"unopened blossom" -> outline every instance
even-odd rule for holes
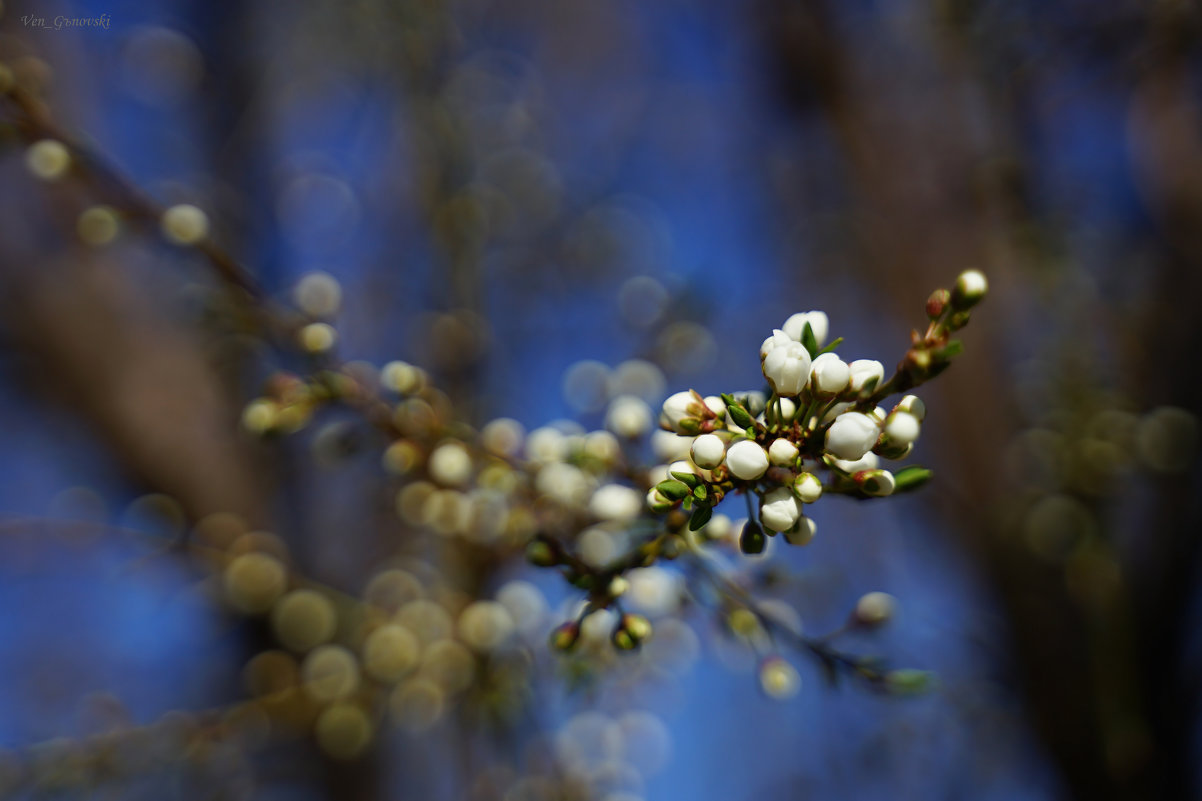
[[[893,475],[889,470],[876,469],[856,472],[853,478],[865,494],[877,497],[883,497],[892,494],[895,487],[895,480]]]
[[[683,391],[671,395],[664,401],[660,417],[660,423],[663,428],[680,433],[697,433],[696,427],[689,431],[689,423],[696,421],[707,412],[707,408],[697,398],[693,392]]]
[[[470,480],[473,468],[471,456],[463,444],[456,442],[447,442],[437,447],[429,457],[428,468],[431,477],[440,483],[449,486],[463,486]]]
[[[878,469],[880,462],[876,453],[868,452],[858,459],[854,460],[845,460],[837,459],[833,460],[833,466],[845,473],[852,474],[866,470]]]
[[[637,517],[641,510],[642,504],[642,498],[639,492],[632,488],[617,484],[607,484],[597,489],[590,500],[589,509],[594,516],[602,520],[631,520]]]
[[[921,423],[925,418],[926,410],[925,404],[918,396],[912,395],[905,395],[897,404],[894,408],[894,411],[902,411],[910,413]]]
[[[783,533],[786,541],[792,545],[804,546],[810,543],[814,538],[816,534],[816,523],[810,518],[803,515],[797,521],[793,527]]]
[[[790,339],[785,342],[777,342],[774,338],[763,359],[762,370],[775,392],[783,396],[795,396],[801,393],[809,381],[811,362],[809,353],[803,345]]]
[[[952,289],[951,300],[953,307],[958,310],[965,310],[975,305],[984,298],[988,290],[988,282],[983,273],[974,269],[961,273]]]
[[[794,492],[799,499],[804,503],[813,503],[821,497],[823,490],[821,481],[814,473],[808,472],[802,472],[795,477],[794,482]]]
[[[884,367],[880,362],[875,360],[862,359],[853,361],[849,364],[850,380],[850,389],[854,392],[861,392],[869,381],[875,378],[878,382],[884,377]]]
[[[918,439],[921,427],[919,421],[913,414],[902,411],[895,411],[885,420],[884,433],[888,441],[893,445],[903,447],[911,444]]]
[[[791,530],[801,516],[801,508],[800,503],[788,487],[780,487],[766,494],[763,498],[760,510],[760,519],[763,526],[768,529],[779,532]]]
[[[641,436],[650,429],[652,421],[652,412],[647,403],[640,398],[630,395],[623,395],[617,397],[611,402],[607,411],[605,422],[607,428],[618,436],[630,439]]]
[[[740,440],[732,445],[727,451],[726,464],[733,475],[737,478],[745,480],[753,480],[759,478],[767,471],[769,464],[768,454],[763,447],[751,440]]]
[[[809,323],[815,341],[820,347],[825,341],[828,333],[829,323],[827,315],[821,311],[810,311],[792,315],[784,324],[782,328],[786,334],[796,341],[800,341],[806,324]]]
[[[792,463],[798,454],[798,448],[789,440],[783,437],[775,440],[770,444],[768,451],[769,460],[773,465],[780,466],[786,466]]]
[[[685,457],[689,454],[693,438],[688,436],[679,435],[669,431],[657,430],[651,434],[651,443],[652,449],[657,458],[665,462]]]
[[[857,623],[868,626],[876,626],[887,622],[893,617],[896,607],[896,599],[888,593],[878,591],[868,593],[861,597],[855,606],[854,615]]]
[[[716,434],[704,434],[699,436],[694,440],[691,450],[692,460],[700,467],[706,469],[712,469],[717,467],[724,461],[726,453],[725,443]]]
[[[828,397],[840,394],[847,389],[850,379],[850,367],[834,353],[825,353],[817,356],[813,361],[811,368],[811,386],[817,394]]]
[[[859,459],[872,449],[878,438],[880,431],[875,421],[869,416],[859,412],[846,412],[838,416],[827,431],[825,445],[828,452],[841,459]]]
[[[774,329],[773,334],[766,338],[761,345],[760,352],[761,359],[764,359],[771,350],[777,347],[786,345],[797,340],[790,337],[782,329]]]

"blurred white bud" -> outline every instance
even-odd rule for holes
[[[481,431],[480,440],[484,448],[493,454],[504,457],[513,457],[521,447],[525,434],[525,429],[518,421],[508,418],[498,418],[487,423]]]
[[[988,283],[984,274],[978,270],[972,269],[959,274],[951,293],[951,301],[954,308],[962,311],[974,306],[984,298],[988,290]]]
[[[564,434],[557,429],[549,426],[545,426],[536,429],[529,434],[526,440],[526,452],[528,457],[535,462],[546,463],[562,461],[567,457],[569,444]]]
[[[714,434],[704,434],[694,439],[691,451],[692,460],[701,468],[710,469],[718,467],[725,460],[725,444],[720,437]]]
[[[324,272],[312,272],[302,277],[294,288],[293,295],[298,307],[305,313],[313,317],[329,317],[337,314],[341,304],[342,293],[340,284],[333,276]]]
[[[726,463],[732,474],[739,479],[748,480],[757,479],[765,473],[769,465],[768,456],[763,447],[751,440],[740,440],[732,445],[727,452]]]
[[[788,466],[794,461],[798,454],[798,448],[789,440],[782,437],[774,440],[770,445],[768,450],[768,454],[771,464],[778,466]]]
[[[880,431],[875,421],[867,415],[857,412],[845,412],[837,417],[827,432],[825,442],[826,450],[838,458],[854,460],[862,457],[871,450],[879,436]]]
[[[310,323],[299,330],[297,334],[297,341],[305,351],[312,354],[326,353],[333,348],[337,340],[337,332],[333,327],[325,323]]]
[[[461,487],[467,484],[471,478],[473,469],[471,456],[465,447],[459,442],[447,442],[437,447],[429,457],[428,468],[431,478],[445,486]]]
[[[759,670],[759,681],[763,692],[771,698],[778,700],[783,700],[795,696],[800,689],[801,679],[796,669],[790,664],[780,657],[770,657],[763,662]]]
[[[542,494],[565,505],[580,505],[589,497],[590,486],[588,477],[579,468],[565,463],[553,462],[542,467],[536,476],[535,487]]]
[[[209,223],[207,215],[199,208],[190,204],[180,204],[167,209],[163,212],[160,222],[161,229],[165,237],[171,242],[181,245],[194,245],[204,240],[208,233]]]
[[[597,489],[593,495],[589,505],[590,512],[600,520],[632,520],[638,516],[642,509],[642,496],[638,491],[629,487],[617,484],[607,484]]]
[[[766,494],[761,501],[760,516],[761,522],[765,528],[778,532],[787,531],[795,525],[801,516],[801,510],[800,503],[788,487],[780,487]]]
[[[403,361],[395,360],[385,364],[380,373],[381,384],[387,389],[400,394],[409,394],[419,391],[424,383],[424,371]]]
[[[653,432],[651,437],[652,449],[657,458],[665,462],[683,458],[689,455],[693,438],[676,434],[670,431],[658,430]]]
[[[67,171],[71,164],[71,157],[70,152],[64,144],[56,140],[44,139],[32,144],[25,152],[25,163],[28,170],[36,177],[45,181],[53,181],[62,177]]]
[[[875,360],[862,359],[851,362],[849,366],[850,378],[850,389],[854,392],[858,393],[864,390],[866,384],[872,379],[876,379],[878,383],[884,377],[884,367],[880,362]]]
[[[896,607],[896,599],[890,594],[878,591],[868,593],[861,597],[855,606],[854,615],[857,621],[864,625],[873,626],[882,624],[889,621],[893,617]]]
[[[821,311],[811,311],[803,313],[797,313],[788,318],[782,327],[786,334],[796,341],[801,340],[806,322],[810,325],[816,344],[820,346],[824,344],[828,334],[829,322],[827,315]]]
[[[586,455],[608,466],[614,464],[621,455],[621,447],[616,437],[608,431],[594,431],[585,436],[584,451]]]
[[[605,425],[611,431],[621,437],[632,439],[643,435],[651,428],[652,420],[652,411],[648,404],[640,398],[632,395],[623,395],[617,397],[611,402],[606,415]]]

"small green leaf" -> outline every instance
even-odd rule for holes
[[[833,351],[844,341],[844,337],[838,337],[819,350],[815,355],[819,355]]]
[[[810,323],[807,322],[802,331],[800,341],[812,357],[816,356],[818,348],[817,342],[812,330]]]
[[[696,474],[689,472],[677,471],[673,471],[670,475],[674,478],[685,484],[690,488],[694,488],[698,486],[701,480]]]
[[[706,485],[702,484],[694,488],[693,495],[698,501],[705,501],[707,497],[707,489]]]
[[[690,531],[696,531],[708,523],[712,515],[712,507],[705,505],[698,505],[689,520],[688,527]]]
[[[920,487],[929,481],[933,476],[933,472],[929,469],[916,465],[909,465],[894,473],[895,486],[894,493],[911,491]]]
[[[873,377],[865,381],[860,395],[870,395],[877,387],[881,379],[877,376],[873,376]]]
[[[741,428],[746,429],[753,429],[755,424],[752,417],[745,408],[740,405],[734,404],[728,406],[728,413],[732,421]]]
[[[893,693],[899,695],[914,695],[926,693],[933,689],[936,683],[935,675],[929,671],[913,669],[896,669],[885,674],[885,686]]]
[[[933,353],[937,360],[948,360],[958,355],[963,352],[963,341],[954,339],[947,342],[945,346]]]
[[[663,481],[656,485],[655,489],[666,498],[673,501],[678,501],[684,498],[690,494],[690,488],[682,482],[670,479]]]

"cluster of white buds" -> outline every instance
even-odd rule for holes
[[[830,320],[820,310],[793,314],[760,347],[761,369],[771,394],[743,393],[704,397],[693,390],[675,393],[663,403],[660,426],[680,438],[688,459],[670,464],[647,494],[649,510],[662,514],[679,508],[688,513],[689,529],[704,528],[717,504],[731,491],[748,495],[749,520],[739,541],[745,553],[762,553],[766,537],[782,532],[789,543],[804,544],[813,538],[816,528],[806,509],[824,494],[844,494],[867,500],[915,488],[930,478],[930,471],[912,465],[894,472],[881,468],[881,459],[897,460],[909,457],[920,434],[926,407],[917,396],[907,394],[890,407],[879,405],[888,396],[911,388],[939,373],[959,350],[959,342],[948,337],[967,322],[968,309],[982,299],[987,287],[984,276],[972,269],[959,277],[953,291],[938,290],[926,306],[930,322],[926,334],[913,333],[911,349],[888,380],[882,362],[870,359],[844,360],[836,352],[842,338],[826,343]],[[758,499],[758,518],[750,498]]]

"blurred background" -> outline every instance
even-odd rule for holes
[[[233,3],[7,0],[0,18],[0,79],[34,101],[3,100],[0,156],[0,786],[20,797],[196,798],[1001,799],[1200,798],[1199,532],[1197,314],[1202,278],[1202,133],[1198,5],[1184,0],[661,1],[377,0]],[[558,578],[482,548],[465,561],[393,509],[397,486],[380,468],[380,442],[346,413],[320,414],[295,436],[265,443],[239,429],[243,410],[272,374],[310,369],[300,356],[279,350],[215,278],[208,253],[163,242],[146,203],[204,208],[213,235],[277,304],[337,307],[338,356],[351,364],[402,359],[425,368],[458,417],[474,427],[504,416],[532,430],[557,419],[598,430],[613,396],[636,395],[654,406],[680,388],[710,394],[759,386],[758,343],[793,312],[824,308],[845,357],[897,362],[932,290],[975,266],[992,282],[955,367],[920,392],[930,413],[915,457],[937,475],[921,493],[870,505],[823,500],[814,545],[776,551],[756,567],[764,594],[793,608],[809,633],[836,630],[861,595],[879,589],[898,598],[897,618],[877,633],[849,635],[848,648],[939,674],[938,688],[918,698],[883,697],[847,682],[831,688],[817,665],[793,654],[802,683],[790,699],[767,698],[756,679],[756,652],[726,635],[700,602],[658,604],[656,648],[632,661],[567,669],[546,653],[545,637],[573,597]],[[453,560],[460,593],[497,594],[530,642],[513,664],[489,665],[493,696],[522,698],[521,712],[496,716],[479,681],[454,705],[445,681],[467,658],[444,647],[436,681],[391,697],[402,727],[345,703],[330,715],[287,707],[291,728],[242,699],[289,681],[297,660],[272,645],[268,626],[223,607],[213,566],[177,547],[182,535],[278,556],[301,574],[348,594],[402,599]],[[55,131],[105,157],[57,181],[39,181],[27,146]],[[316,271],[336,278],[297,298],[297,282]],[[669,567],[643,598],[682,578]],[[422,627],[446,614],[409,607]]]

